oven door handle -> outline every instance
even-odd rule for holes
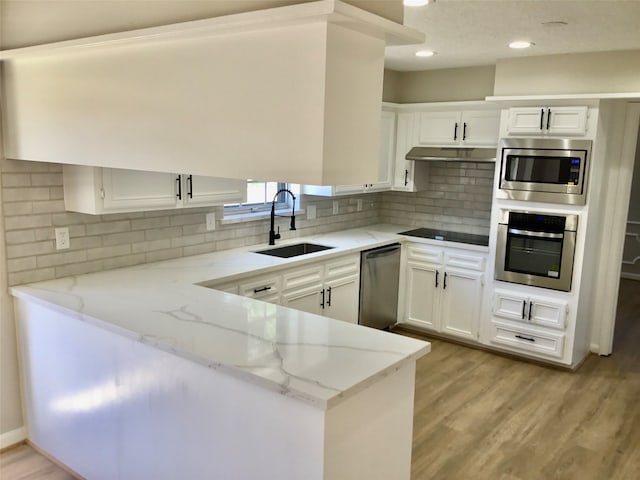
[[[513,228],[509,228],[508,233],[510,234],[535,237],[557,239],[562,239],[565,235],[562,233],[555,233],[532,231],[522,230]]]

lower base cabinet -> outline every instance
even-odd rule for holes
[[[360,254],[342,256],[337,258],[258,277],[253,277],[233,283],[226,282],[209,286],[215,289],[285,306],[294,309],[317,314],[352,323],[358,323]]]
[[[321,314],[336,319],[358,324],[359,294],[359,255],[350,255],[318,265],[287,271],[283,274],[283,282],[282,305],[307,312]]]
[[[406,243],[403,251],[405,267],[403,290],[399,298],[403,298],[404,311],[400,317],[400,322],[420,328],[477,341],[486,261],[486,255],[455,249],[433,247],[429,245]]]
[[[507,348],[512,351],[520,351],[528,355],[555,360],[560,359],[568,360],[562,363],[570,363],[571,359],[564,359],[568,342],[571,338],[566,330],[569,312],[569,302],[558,297],[563,294],[551,295],[547,296],[536,293],[529,293],[529,290],[541,290],[534,287],[528,287],[526,292],[509,288],[495,288],[493,297],[492,315],[489,328],[489,342],[493,345]]]

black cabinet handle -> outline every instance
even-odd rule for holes
[[[407,186],[408,184],[408,169],[405,169],[405,173],[404,186]]]
[[[454,138],[452,139],[456,140],[457,138],[458,123],[456,121],[454,128]]]
[[[176,179],[177,185],[177,195],[176,193],[177,198],[181,200],[182,198],[182,194],[181,177],[179,174]]]
[[[520,340],[525,340],[531,342],[535,342],[535,339],[533,338],[527,337],[520,335],[515,335],[515,338],[522,339]]]
[[[532,311],[532,302],[530,302],[529,305],[528,320],[531,321]]]
[[[331,305],[332,287],[329,287],[327,288],[328,298],[326,303],[329,308]]]
[[[550,126],[550,122],[551,112],[550,107],[547,111],[547,116],[546,129],[549,130]]]
[[[269,286],[265,286],[260,288],[255,288],[254,290],[254,294],[255,294],[267,291],[271,289],[273,287]]]
[[[447,273],[445,270],[444,274],[443,283],[443,290],[446,289],[447,285]]]
[[[187,178],[187,194],[189,198],[193,198],[193,175],[189,175]]]
[[[440,271],[436,270],[435,281],[435,288],[437,288],[439,283],[438,282],[439,272]]]
[[[466,131],[467,125],[465,121],[463,124],[463,136],[462,140],[464,141],[466,138]]]
[[[542,132],[543,128],[543,122],[544,112],[544,108],[541,109],[540,120],[540,129]]]
[[[325,307],[325,290],[323,289],[321,293],[322,297],[321,304],[320,304],[322,309],[326,308]]]
[[[522,311],[522,319],[525,319],[526,300],[523,300]]]

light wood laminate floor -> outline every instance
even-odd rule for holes
[[[576,373],[572,373],[545,367],[437,340],[432,340],[432,353],[420,360],[417,367],[412,480],[560,480],[640,480],[640,282],[622,280],[613,356],[607,357],[590,356]],[[51,463],[28,446],[25,445],[0,453],[0,480],[73,480],[71,476]]]

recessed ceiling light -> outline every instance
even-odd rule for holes
[[[428,4],[430,0],[403,0],[403,4],[406,6],[413,7],[423,6]]]
[[[420,50],[415,53],[415,56],[420,57],[430,57],[436,54],[435,53],[434,51],[426,50]]]
[[[523,49],[528,48],[533,45],[533,43],[528,41],[514,41],[509,44],[509,47],[513,49]]]

